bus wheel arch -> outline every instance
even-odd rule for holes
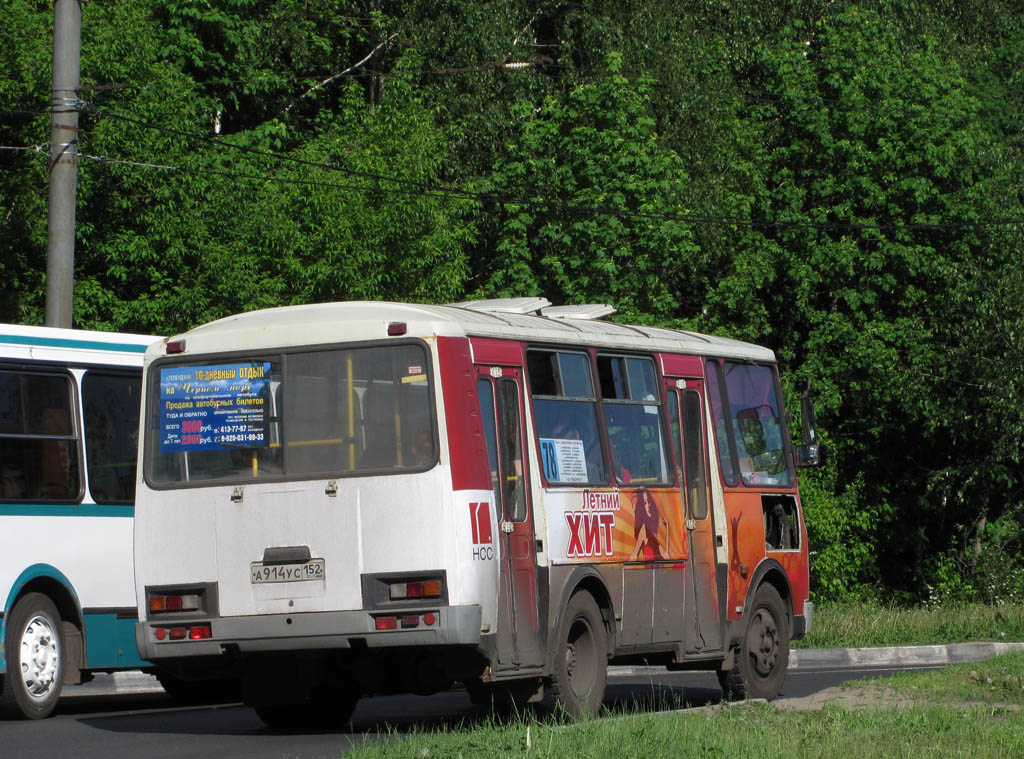
[[[549,647],[551,659],[544,701],[545,708],[561,716],[578,719],[596,715],[600,710],[606,688],[608,659],[614,644],[611,601],[603,584],[596,576],[588,576],[573,585],[566,602],[561,606],[557,625],[553,630],[553,644]]]
[[[78,664],[74,659],[74,645],[69,646],[67,640],[75,641],[75,626],[64,619],[58,607],[49,595],[33,590],[27,590],[18,596],[5,620],[5,637],[3,644],[8,668],[0,683],[0,710],[30,719],[45,718],[51,714],[60,696],[69,668]]]
[[[15,591],[9,597],[5,619],[9,620],[17,604],[29,594],[35,593],[46,597],[56,609],[59,619],[64,670],[63,684],[76,684],[82,682],[82,670],[85,666],[85,636],[83,619],[77,598],[67,579],[57,570],[47,565],[36,565],[25,570],[14,584]],[[11,661],[8,657],[7,664],[10,669]],[[6,641],[0,641],[0,646],[4,646]]]
[[[756,585],[752,582],[745,607],[739,640],[734,642],[736,650],[731,669],[720,669],[718,675],[723,694],[727,699],[757,698],[771,700],[778,694],[787,672],[792,631],[792,605],[784,575],[769,569],[761,575]]]
[[[566,612],[572,597],[581,592],[589,593],[598,607],[605,628],[606,654],[610,659],[614,652],[616,627],[614,622],[615,618],[614,606],[611,596],[601,576],[592,567],[580,567],[571,574],[564,586],[553,620],[553,624],[549,627],[548,636],[549,643],[554,640],[561,630]],[[548,671],[554,663],[553,654],[548,655]],[[553,651],[555,646],[547,645],[547,651]]]

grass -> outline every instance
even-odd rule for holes
[[[347,759],[406,757],[413,759],[511,756],[544,759],[572,756],[584,759],[678,756],[723,757],[801,757],[842,756],[846,759],[876,759],[880,756],[961,757],[1000,757],[1024,755],[1024,689],[1021,684],[1024,654],[1009,654],[985,662],[876,680],[859,687],[875,689],[880,696],[876,705],[847,708],[834,703],[815,711],[796,711],[771,704],[742,704],[671,713],[628,714],[563,726],[526,717],[509,724],[492,723],[471,729],[448,728],[390,739],[346,752]],[[890,694],[899,695],[898,708]]]
[[[938,644],[977,641],[1024,641],[1024,605],[989,606],[971,605],[933,610],[863,603],[846,605],[823,605],[816,607],[812,633],[800,641],[794,642],[794,648],[826,648]]]

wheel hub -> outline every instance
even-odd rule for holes
[[[55,686],[59,668],[59,650],[55,632],[46,619],[40,615],[32,618],[26,626],[21,640],[20,657],[22,679],[29,696],[35,700],[44,700]]]
[[[755,669],[759,675],[766,676],[770,675],[777,664],[779,653],[779,639],[777,625],[772,615],[762,608],[757,613],[750,626],[748,636],[748,648],[754,663]]]

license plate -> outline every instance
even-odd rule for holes
[[[323,580],[325,576],[325,559],[313,559],[305,562],[284,564],[264,564],[256,561],[250,565],[251,579],[252,584],[292,582],[298,582],[314,580]]]

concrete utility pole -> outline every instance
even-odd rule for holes
[[[53,68],[51,106],[51,126],[48,231],[48,247],[45,322],[47,326],[68,328],[72,327],[75,223],[76,204],[78,112],[76,107],[80,80],[81,12],[80,0],[54,0]]]

